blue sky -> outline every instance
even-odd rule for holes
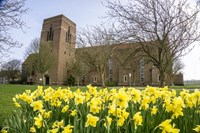
[[[43,20],[43,19],[47,18],[61,14],[63,14],[69,18],[76,23],[77,27],[77,28],[90,26],[91,25],[96,25],[100,24],[101,20],[100,18],[105,15],[106,9],[102,4],[100,0],[84,0],[86,1],[80,0],[27,0],[26,5],[29,9],[30,10],[26,13],[28,14],[23,15],[23,20],[26,22],[27,28],[24,28],[24,31],[18,30],[13,30],[13,38],[18,41],[24,44],[21,48],[16,48],[12,50],[13,52],[10,57],[11,58],[15,58],[19,59],[24,60],[24,53],[25,49],[35,37],[40,37]],[[195,45],[195,47],[189,54],[184,57],[182,61],[184,62],[185,66],[184,70],[183,71],[185,80],[190,79],[200,79],[200,69],[199,71],[200,65],[200,45]]]
[[[92,25],[96,25],[100,23],[101,21],[100,17],[104,15],[106,10],[104,6],[102,6],[101,1],[93,0],[82,1],[78,0],[71,1],[67,0],[40,0],[42,1],[36,0],[27,0],[26,6],[30,9],[27,13],[28,14],[23,15],[23,19],[26,23],[27,27],[26,29],[25,27],[23,32],[19,30],[14,30],[13,33],[14,39],[24,44],[24,46],[19,49],[14,49],[12,50],[16,53],[11,56],[11,58],[15,58],[17,54],[17,58],[22,59],[23,59],[23,55],[25,50],[25,47],[28,46],[31,41],[32,40],[36,37],[40,37],[43,20],[43,19],[58,15],[63,14],[69,18],[77,24],[77,28],[84,27]]]

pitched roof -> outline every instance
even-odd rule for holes
[[[27,57],[23,63],[23,66],[25,64],[29,64],[30,62],[36,58],[37,53],[33,54],[31,54]]]

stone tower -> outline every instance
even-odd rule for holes
[[[74,57],[75,50],[76,30],[76,24],[72,21],[63,15],[58,15],[44,20],[43,23],[41,35],[41,43],[45,43],[47,42],[51,43],[52,47],[51,53],[52,51],[55,56],[55,60],[54,65],[45,73],[45,77],[44,77],[46,85],[47,84],[66,84],[67,80],[69,64]]]

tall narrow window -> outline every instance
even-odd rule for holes
[[[53,41],[54,35],[54,31],[52,29],[51,40],[52,41]]]
[[[113,64],[112,66],[113,62],[112,59],[109,59],[108,63],[109,73],[109,79],[111,83],[112,81],[112,72],[113,74],[112,69]]]
[[[71,34],[70,27],[68,27],[68,31],[66,33],[66,43],[71,43]]]
[[[49,30],[47,33],[47,37],[46,41],[49,41]]]
[[[142,58],[140,61],[140,82],[143,83],[144,83],[144,60]]]
[[[123,81],[126,82],[127,82],[127,75],[124,75]]]
[[[68,42],[68,30],[66,33],[66,40],[65,40],[67,44]]]
[[[53,41],[54,32],[52,28],[52,23],[49,30],[47,33],[47,39],[45,40],[49,41]]]
[[[97,82],[97,76],[94,76],[93,82]]]
[[[158,82],[160,82],[160,75],[158,75]]]

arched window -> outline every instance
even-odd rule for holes
[[[93,82],[97,82],[97,76],[94,76],[93,78]]]
[[[140,61],[140,82],[143,83],[144,83],[144,60],[142,58]]]
[[[124,75],[123,80],[123,82],[127,82],[127,75]]]
[[[113,62],[112,59],[110,59],[108,60],[109,74],[109,80],[111,83],[113,79],[112,75],[113,71],[113,67],[111,66],[113,66]]]
[[[66,33],[66,43],[71,43],[71,34],[70,27],[68,27],[68,31]]]
[[[53,41],[54,32],[52,28],[52,23],[49,30],[47,33],[47,41]]]

